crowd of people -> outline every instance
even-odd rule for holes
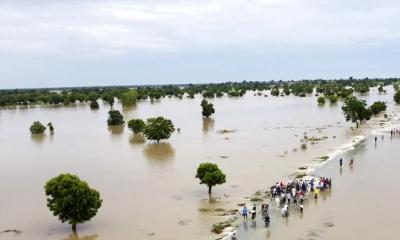
[[[278,182],[267,191],[275,202],[278,209],[280,209],[282,217],[288,217],[291,209],[303,213],[304,209],[304,204],[310,196],[316,199],[319,197],[320,191],[323,191],[332,187],[332,180],[329,178],[323,178],[318,178],[302,179],[293,181],[289,181],[286,185],[282,182],[278,183]],[[256,219],[257,207],[255,203],[249,211],[246,205],[242,209],[241,213],[244,219],[247,219],[249,214],[251,214],[251,219]],[[261,212],[263,216],[265,224],[265,227],[269,227],[270,223],[269,210],[269,204],[261,204]]]
[[[392,129],[391,132],[391,137],[396,137],[400,136],[400,130],[398,129]]]

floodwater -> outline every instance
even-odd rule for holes
[[[359,129],[351,130],[352,123],[346,123],[341,111],[341,102],[333,105],[328,103],[321,107],[317,105],[316,97],[262,97],[249,93],[238,99],[225,97],[211,100],[216,108],[216,114],[210,119],[204,120],[201,115],[200,99],[165,99],[153,102],[138,102],[135,107],[121,110],[126,121],[132,118],[146,118],[160,115],[171,119],[181,131],[174,133],[170,139],[159,144],[144,140],[141,136],[133,135],[127,127],[108,128],[106,122],[109,106],[100,104],[100,110],[90,110],[88,104],[55,107],[43,106],[0,110],[0,231],[11,229],[22,230],[21,234],[6,233],[0,234],[0,239],[35,239],[46,240],[77,239],[71,233],[70,226],[61,223],[47,208],[43,185],[51,178],[65,172],[76,174],[100,192],[104,203],[98,213],[91,221],[77,226],[80,239],[175,239],[214,239],[217,235],[210,233],[211,225],[227,218],[222,216],[220,210],[238,209],[237,204],[246,202],[255,191],[266,188],[279,179],[288,179],[299,167],[320,162],[319,157],[324,156],[360,135],[366,135],[373,130],[383,127],[379,122],[382,117],[375,118]],[[206,188],[194,178],[198,164],[205,161],[216,162],[227,176],[227,183],[213,188],[213,200],[209,199]],[[380,100],[388,102],[387,114],[392,115],[400,110],[393,102],[393,87],[388,85],[386,94],[378,95],[375,90],[363,98],[370,102]],[[29,134],[29,127],[36,119],[46,123],[51,121],[55,128],[55,134],[38,137]],[[327,138],[314,144],[308,143],[306,151],[299,148],[305,132],[310,137]],[[235,130],[224,134],[217,133],[222,129]],[[122,109],[117,103],[116,109]]]
[[[392,138],[389,132],[378,136],[377,144],[375,144],[374,135],[362,141],[353,148],[341,156],[344,160],[344,166],[340,169],[338,157],[315,171],[315,176],[332,177],[333,181],[333,188],[328,192],[323,192],[318,200],[313,200],[305,205],[305,210],[303,214],[295,213],[291,214],[288,219],[280,217],[279,212],[272,211],[273,218],[270,229],[266,230],[260,216],[254,224],[251,220],[241,223],[238,233],[238,239],[278,239],[282,240],[291,239],[324,239],[328,240],[345,239],[361,239],[365,240],[384,239],[394,239],[400,234],[399,219],[400,206],[395,201],[400,197],[399,192],[400,176],[397,171],[400,167],[399,157],[400,134]],[[348,163],[351,158],[355,159],[352,167]],[[247,226],[257,225],[253,228]]]

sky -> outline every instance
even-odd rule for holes
[[[79,1],[75,0],[0,0],[0,88],[23,88],[80,86],[200,83],[234,81],[258,81],[314,79],[320,78],[331,79],[354,77],[400,77],[400,1],[393,0],[184,0]]]

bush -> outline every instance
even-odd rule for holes
[[[330,95],[329,98],[330,103],[336,103],[337,102],[339,97],[336,95]]]
[[[107,120],[108,125],[111,126],[121,125],[124,124],[123,116],[122,115],[118,110],[111,110],[107,113],[109,113],[109,118]]]
[[[99,107],[99,105],[97,101],[96,100],[92,100],[94,101],[91,101],[90,106],[91,109],[98,109]]]
[[[128,127],[132,132],[136,134],[139,133],[143,132],[143,131],[145,127],[146,126],[144,121],[141,119],[130,119],[132,120],[128,121]]]
[[[322,104],[320,105],[325,104],[325,97],[324,96],[320,96],[320,98],[319,96],[317,100],[318,104]]]
[[[32,134],[43,134],[46,129],[46,128],[40,121],[36,121],[31,125],[30,130]]]

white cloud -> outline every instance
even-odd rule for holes
[[[317,0],[240,0],[160,1],[70,1],[60,2],[50,1],[37,5],[32,1],[9,1],[3,0],[1,4],[0,19],[0,51],[10,53],[54,54],[61,55],[94,55],[131,53],[138,50],[155,52],[186,51],[193,49],[227,47],[228,46],[270,48],[287,45],[292,46],[312,45],[327,46],[347,46],[355,44],[376,45],[400,43],[400,1],[346,0],[333,0],[329,1]]]

